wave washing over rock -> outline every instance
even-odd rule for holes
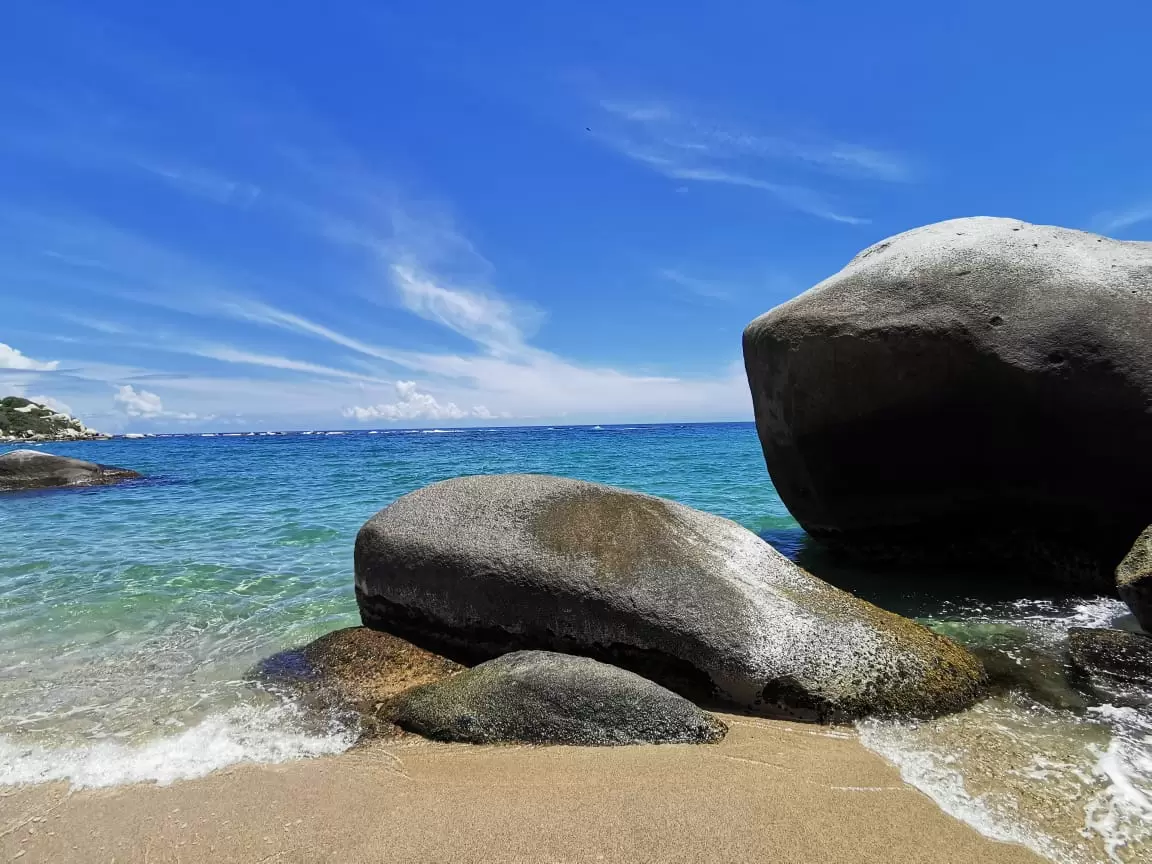
[[[979,615],[945,632],[995,652],[1035,674],[1031,695],[1019,686],[996,694],[966,711],[925,723],[902,723],[867,720],[858,725],[863,744],[900,767],[903,778],[932,797],[947,812],[993,838],[1021,843],[1058,864],[1089,864],[1106,861],[1134,864],[1152,856],[1152,709],[1116,706],[1107,702],[1078,704],[1075,692],[1062,692],[1062,683],[1034,671],[1059,659],[1068,626],[1108,626],[1128,613],[1118,601],[1100,600],[1063,609],[1051,603],[1022,601],[1005,610],[1013,616]]]

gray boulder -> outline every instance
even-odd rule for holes
[[[1015,569],[1094,590],[1110,590],[1113,570],[1134,537],[1152,517],[1152,244],[1117,241],[1088,233],[1008,219],[980,217],[947,221],[899,234],[864,250],[837,274],[752,322],[744,333],[744,353],[760,438],[773,482],[788,509],[811,534],[859,555],[965,560]]]
[[[708,743],[722,739],[727,726],[685,699],[636,674],[588,658],[542,651],[521,651],[501,656],[440,682],[405,691],[393,704],[391,717],[401,728],[438,740],[481,744],[508,742],[587,745],[617,745],[647,743]]]
[[[815,579],[739,524],[666,500],[601,485],[542,475],[500,475],[454,478],[405,495],[370,519],[359,532],[355,548],[356,594],[364,625],[398,634],[467,665],[518,649],[544,649],[591,656],[632,670],[691,698],[717,698],[763,713],[825,721],[871,713],[922,715],[961,708],[975,699],[983,684],[983,668],[976,658],[950,640]]]
[[[1141,534],[1127,555],[1121,562],[1116,571],[1116,584],[1119,595],[1131,610],[1142,628],[1152,635],[1152,526],[1148,526]]]
[[[17,450],[0,455],[0,492],[71,486],[109,485],[141,477],[137,472],[112,466],[108,466],[31,450]]]

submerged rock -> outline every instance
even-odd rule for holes
[[[1127,604],[1144,630],[1152,635],[1152,525],[1144,530],[1116,570],[1116,586],[1121,599]]]
[[[597,484],[541,475],[459,477],[405,495],[364,524],[355,542],[356,594],[364,624],[399,634],[423,646],[470,664],[518,649],[544,649],[591,656],[632,670],[687,696],[721,699],[757,712],[816,720],[846,718],[872,713],[922,715],[962,708],[978,697],[984,678],[983,667],[968,651],[912,621],[878,608],[811,576],[739,524],[670,501]]]
[[[1086,673],[1108,677],[1122,682],[1152,687],[1152,637],[1116,629],[1090,628],[1070,628],[1069,633],[1069,654],[1074,666]]]
[[[137,472],[126,469],[98,464],[31,450],[17,450],[0,455],[0,491],[11,491],[70,486],[109,485],[141,477]]]
[[[481,744],[508,742],[586,745],[616,745],[646,743],[707,743],[722,739],[727,726],[687,700],[634,673],[584,657],[541,651],[522,651],[501,656],[445,680],[408,691],[395,700],[389,716],[402,728],[438,740]]]
[[[1137,533],[1152,519],[1152,286],[1152,244],[1116,241],[1088,233],[1006,219],[982,217],[947,221],[896,235],[863,251],[837,274],[752,322],[744,333],[744,352],[760,438],[773,483],[790,511],[809,533],[856,555],[999,564],[1092,590],[1111,590],[1113,569]]]

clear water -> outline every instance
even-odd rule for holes
[[[864,743],[901,765],[904,775],[954,813],[994,836],[1023,840],[1055,861],[1140,861],[1152,856],[1152,719],[1140,710],[1109,705],[1072,689],[1064,680],[1062,658],[1067,626],[1109,626],[1126,611],[1115,600],[1036,598],[1034,589],[998,583],[996,596],[963,574],[887,574],[843,569],[809,545],[771,487],[751,424],[685,425],[238,436],[187,436],[50,445],[51,452],[135,468],[150,479],[117,487],[0,496],[0,784],[66,779],[82,787],[192,777],[240,761],[276,761],[344,750],[355,733],[251,687],[246,673],[258,660],[358,620],[352,589],[352,538],[365,519],[397,497],[430,482],[466,473],[534,471],[584,478],[662,495],[740,521],[825,578],[899,612],[916,616],[984,652],[1007,682],[996,695],[963,714],[924,724],[865,723]]]

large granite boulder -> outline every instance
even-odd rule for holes
[[[978,561],[983,569],[1001,565],[1093,590],[1111,590],[1112,571],[1135,536],[1152,518],[1152,244],[1117,241],[1088,233],[1008,219],[980,217],[947,221],[896,235],[861,252],[842,271],[752,322],[744,333],[744,352],[760,439],[774,484],[787,507],[807,531],[848,551],[865,555]]]
[[[1128,605],[1142,628],[1152,635],[1152,525],[1143,531],[1116,570],[1116,586],[1121,599]]]
[[[727,730],[724,724],[686,699],[634,673],[585,657],[542,651],[522,651],[501,656],[445,680],[406,691],[392,704],[391,717],[401,728],[438,740],[481,744],[508,742],[587,745],[616,745],[646,743],[709,743],[721,739]]]
[[[632,670],[694,699],[716,697],[762,713],[821,720],[869,714],[929,714],[964,707],[979,694],[984,678],[980,661],[950,640],[816,579],[738,524],[670,501],[596,484],[538,474],[459,477],[407,494],[369,520],[358,534],[355,551],[356,593],[364,625],[403,635],[417,644],[468,664],[520,649],[544,649],[593,657]]]
[[[139,473],[126,469],[103,465],[31,450],[16,450],[0,455],[0,492],[69,486],[84,486],[107,485],[141,477]]]

